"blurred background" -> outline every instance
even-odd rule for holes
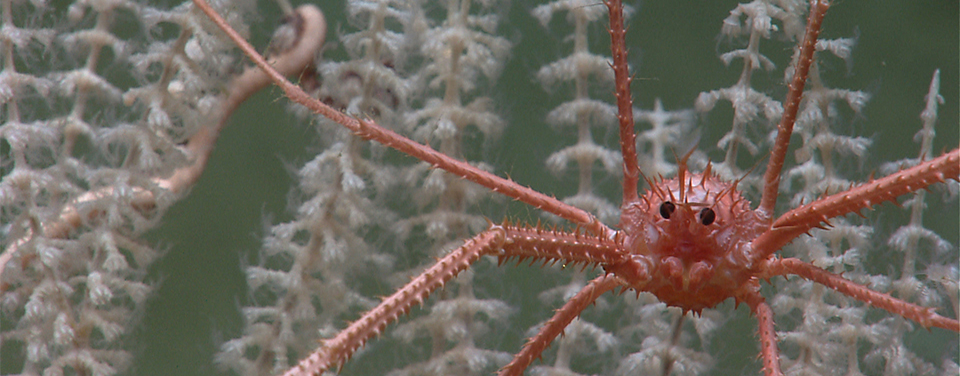
[[[212,360],[222,342],[242,335],[243,323],[239,308],[249,302],[243,268],[255,260],[266,227],[293,219],[289,198],[296,183],[294,172],[320,150],[316,127],[286,112],[289,104],[278,89],[265,89],[237,110],[218,142],[208,168],[189,196],[173,206],[146,241],[167,252],[150,270],[148,281],[157,287],[138,328],[130,339],[136,361],[130,375],[205,375],[221,373]],[[942,1],[841,1],[828,11],[821,36],[825,38],[851,37],[859,39],[849,64],[833,57],[820,65],[826,86],[868,91],[872,97],[863,112],[834,132],[864,136],[874,141],[864,162],[857,176],[864,179],[886,162],[915,157],[920,146],[911,140],[922,124],[919,117],[934,69],[941,69],[941,104],[934,151],[957,148],[960,58],[958,1]],[[576,141],[575,131],[558,132],[544,123],[546,113],[571,96],[563,87],[547,93],[533,76],[540,67],[570,53],[572,42],[563,39],[571,30],[561,14],[546,29],[529,14],[536,3],[517,1],[500,6],[498,34],[515,44],[496,86],[479,91],[494,100],[498,113],[508,125],[500,138],[479,146],[485,161],[495,167],[496,173],[548,194],[563,197],[576,192],[576,173],[556,176],[545,171],[544,162],[551,152]],[[635,106],[650,110],[658,97],[667,110],[691,108],[699,93],[733,85],[740,73],[739,61],[726,68],[717,56],[736,45],[720,37],[720,26],[736,3],[725,1],[633,1],[634,13],[627,21]],[[476,273],[497,273],[495,278],[478,278],[477,294],[507,301],[516,310],[506,326],[496,327],[486,340],[501,351],[516,353],[531,326],[547,318],[555,307],[539,306],[536,294],[569,278],[540,268],[509,265],[498,269],[481,265]],[[754,318],[741,306],[715,337],[710,352],[718,363],[712,374],[759,374]],[[409,363],[396,347],[398,340],[376,340],[344,368],[342,374],[378,374]],[[907,212],[888,202],[864,213],[876,229],[874,268],[899,268],[889,262],[886,241],[892,231],[906,222]],[[921,357],[939,366],[941,357],[958,362],[956,333],[920,330],[908,340]],[[724,156],[714,145],[730,126],[730,111],[721,104],[710,116],[698,118],[699,148],[715,161]],[[955,200],[928,207],[924,224],[957,247],[960,211]],[[768,75],[758,74],[753,81],[771,97],[782,101],[785,91],[781,75],[791,51],[784,44],[766,43],[764,53],[773,59],[779,69]],[[337,36],[356,29],[347,23],[342,2],[320,2],[329,23],[327,58],[346,58]],[[263,50],[281,14],[274,3],[261,0],[251,26],[251,41]],[[541,218],[536,210],[511,202],[476,209],[495,222],[506,219],[534,222]],[[608,51],[609,35],[596,25],[588,32],[594,54]],[[599,189],[614,203],[619,203],[619,178],[601,180]],[[616,147],[616,131],[595,130],[595,138]],[[940,203],[941,191],[935,190],[927,201]],[[593,364],[586,368],[610,371],[610,366]],[[732,301],[717,309],[733,312]],[[381,296],[392,292],[392,286],[382,286]],[[764,292],[776,293],[776,282]],[[941,312],[955,318],[957,312]],[[426,260],[408,260],[412,265]]]

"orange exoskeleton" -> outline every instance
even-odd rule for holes
[[[960,148],[918,165],[802,205],[776,217],[774,212],[784,161],[816,47],[820,26],[828,6],[824,1],[811,1],[811,10],[763,182],[762,197],[755,209],[737,190],[737,184],[722,181],[708,169],[698,174],[687,172],[686,159],[681,160],[679,177],[652,183],[649,193],[638,195],[639,170],[621,2],[608,1],[623,168],[623,198],[619,231],[609,227],[587,212],[456,159],[383,128],[371,120],[351,117],[316,100],[278,74],[202,0],[194,0],[284,91],[289,98],[334,121],[360,137],[382,143],[446,171],[575,223],[577,231],[552,231],[508,224],[494,225],[472,237],[331,338],[323,340],[321,347],[287,371],[287,375],[319,374],[342,365],[364,344],[483,256],[495,256],[501,260],[522,259],[600,266],[606,272],[589,282],[548,320],[501,372],[506,375],[520,375],[582,311],[604,293],[617,289],[650,292],[665,304],[698,313],[731,298],[748,306],[757,319],[764,372],[769,375],[782,375],[771,307],[760,293],[760,282],[777,276],[796,275],[921,324],[960,332],[960,322],[923,307],[870,289],[810,263],[776,255],[782,247],[811,230],[826,226],[831,218],[863,210],[881,202],[960,176]]]

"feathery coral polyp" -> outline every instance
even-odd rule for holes
[[[0,244],[0,374],[171,374],[209,374],[215,365],[246,376],[342,369],[342,374],[438,375],[517,374],[697,375],[735,371],[746,374],[958,374],[959,279],[956,195],[960,162],[957,147],[957,6],[932,7],[922,2],[835,2],[819,28],[826,3],[801,0],[753,0],[746,3],[653,1],[631,10],[587,0],[560,0],[534,5],[493,0],[345,0],[311,8],[236,0],[211,2],[241,36],[265,42],[264,24],[283,19],[265,52],[274,68],[304,89],[286,93],[311,107],[288,105],[276,88],[244,100],[269,83],[267,72],[251,66],[212,21],[191,4],[90,0],[67,2],[0,0]],[[406,157],[359,136],[372,138],[415,156]]]
[[[778,275],[795,274],[920,323],[956,331],[960,330],[957,320],[940,316],[925,308],[863,287],[810,264],[775,258],[772,254],[792,239],[813,228],[824,226],[823,221],[947,179],[958,180],[957,164],[960,148],[932,161],[845,192],[836,193],[800,208],[810,208],[808,218],[788,227],[774,226],[773,214],[780,188],[780,175],[810,69],[827,3],[815,0],[810,3],[810,12],[773,149],[763,182],[762,197],[756,211],[750,211],[732,184],[710,182],[710,171],[688,178],[685,155],[676,180],[653,186],[642,207],[637,191],[639,174],[632,117],[632,104],[624,38],[623,9],[619,1],[608,2],[622,154],[624,159],[621,231],[610,229],[588,213],[475,168],[384,129],[372,121],[347,119],[335,110],[313,99],[277,74],[271,75],[291,99],[342,124],[359,136],[383,143],[469,180],[577,223],[600,239],[613,240],[614,250],[598,241],[593,244],[577,240],[578,233],[564,234],[540,230],[507,232],[497,225],[469,240],[340,333],[333,342],[325,342],[321,348],[288,371],[287,375],[318,374],[329,367],[341,365],[357,348],[398,318],[397,312],[406,312],[412,304],[420,304],[428,292],[450,280],[479,258],[477,251],[497,252],[498,256],[599,264],[607,273],[587,284],[527,344],[501,374],[514,375],[522,372],[585,306],[616,286],[654,293],[661,301],[684,310],[699,312],[729,298],[746,303],[757,318],[765,374],[782,375],[772,310],[759,290],[759,280]],[[201,0],[194,0],[263,70],[272,70],[263,59]],[[457,262],[464,251],[472,256]],[[432,280],[430,288],[422,288],[426,279]],[[671,368],[672,360],[663,367],[666,374]],[[339,346],[340,338],[352,345]],[[460,52],[454,47],[454,61]]]

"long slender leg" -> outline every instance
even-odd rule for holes
[[[461,247],[451,252],[395,293],[383,300],[381,304],[366,313],[359,319],[340,332],[336,337],[322,341],[322,346],[284,374],[285,376],[304,375],[319,375],[329,368],[341,365],[350,358],[355,351],[370,339],[378,335],[391,323],[410,310],[414,305],[418,305],[432,292],[442,286],[484,255],[496,253],[504,243],[505,236],[502,228],[496,226],[470,239]]]
[[[615,240],[586,234],[547,230],[537,227],[524,227],[502,224],[507,240],[500,258],[501,263],[514,258],[519,260],[532,259],[540,260],[546,263],[553,262],[563,262],[567,264],[593,265],[615,263],[623,258],[624,254]]]
[[[592,233],[605,236],[612,236],[614,232],[589,213],[507,179],[501,178],[462,161],[457,160],[441,153],[428,146],[415,142],[389,130],[381,127],[372,121],[359,119],[342,113],[311,97],[299,87],[291,83],[274,70],[272,66],[259,55],[253,47],[234,30],[203,0],[194,0],[194,4],[199,8],[228,35],[249,58],[268,75],[275,84],[281,88],[289,99],[343,126],[362,138],[380,143],[495,191],[554,214],[578,224]]]
[[[630,89],[631,77],[628,70],[627,59],[627,52],[625,44],[625,31],[623,19],[623,7],[620,0],[611,0],[606,3],[608,8],[610,24],[611,46],[613,57],[613,67],[615,78],[615,93],[617,101],[621,148],[622,149],[624,178],[623,185],[623,206],[639,201],[637,187],[639,176],[639,169],[636,150],[636,136],[634,132],[633,107],[632,96]]]
[[[761,354],[763,361],[763,368],[766,376],[782,376],[779,360],[779,353],[774,325],[773,311],[759,292],[758,287],[754,283],[753,288],[745,289],[737,298],[747,303],[756,317],[758,322],[758,334],[761,344]]]
[[[330,368],[341,365],[350,358],[355,351],[369,340],[382,332],[384,328],[424,300],[430,293],[442,286],[484,255],[498,256],[501,260],[534,258],[545,262],[558,261],[575,264],[595,264],[599,262],[613,262],[623,257],[613,241],[603,237],[581,234],[572,234],[503,224],[494,226],[469,240],[462,246],[439,260],[432,266],[339,333],[336,337],[322,341],[321,347],[287,372],[285,376],[302,375],[317,375]],[[604,276],[592,282],[570,301],[580,303],[577,310],[570,312],[569,320],[563,322],[534,355],[535,356],[583,309],[600,295],[621,283],[611,275],[607,280],[599,282]],[[568,303],[561,311],[572,303]],[[517,372],[522,372],[524,366]]]
[[[774,325],[773,313],[769,305],[765,302],[760,302],[757,306],[751,307],[758,321],[758,334],[760,338],[762,347],[761,352],[763,360],[765,374],[768,376],[782,375],[779,359],[779,353]]]
[[[542,352],[556,337],[562,333],[564,328],[588,306],[604,293],[622,285],[621,281],[613,275],[609,274],[597,278],[588,283],[585,287],[559,309],[553,317],[541,328],[539,332],[524,345],[522,349],[507,366],[500,370],[499,376],[510,376],[521,375],[528,367],[534,359],[539,358]]]
[[[753,264],[762,261],[798,236],[820,226],[830,218],[861,210],[882,202],[892,200],[899,196],[925,188],[933,184],[949,179],[960,180],[960,148],[931,160],[888,176],[824,198],[789,211],[775,221],[771,229],[760,236],[753,243]]]
[[[844,214],[858,211],[881,202],[891,200],[899,196],[919,190],[935,183],[943,182],[947,179],[957,180],[960,176],[960,149],[955,149],[950,152],[911,168],[903,170],[888,176],[794,209],[784,214],[774,222],[774,227],[798,227],[805,226],[804,231],[809,230],[825,220]]]
[[[813,61],[816,43],[825,13],[829,6],[825,0],[811,0],[811,6],[805,33],[795,70],[784,105],[784,110],[778,128],[777,137],[773,147],[767,169],[764,176],[764,187],[758,211],[768,218],[772,218],[779,190],[780,177],[802,96],[803,91],[810,67]]]
[[[960,332],[960,321],[944,317],[935,313],[933,308],[919,306],[893,297],[887,294],[877,292],[798,259],[792,258],[771,260],[764,265],[765,275],[760,277],[764,279],[779,275],[795,274],[801,277],[818,283],[859,300],[912,320],[926,327],[938,327],[954,331]]]

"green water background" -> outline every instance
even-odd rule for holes
[[[284,112],[287,104],[278,90],[266,90],[241,107],[222,134],[206,173],[188,197],[169,210],[160,228],[150,234],[147,241],[168,252],[151,270],[151,281],[158,287],[132,340],[136,347],[134,373],[145,375],[205,375],[218,373],[212,359],[221,342],[242,334],[241,304],[245,304],[247,291],[242,270],[245,255],[258,249],[266,218],[273,224],[293,218],[286,199],[295,183],[288,166],[299,166],[316,154],[316,129]],[[866,90],[874,95],[862,115],[842,130],[875,140],[863,169],[867,174],[883,162],[915,156],[919,147],[910,140],[920,127],[919,116],[933,69],[942,69],[941,93],[946,101],[941,107],[935,151],[958,146],[958,1],[840,1],[826,16],[824,38],[859,36],[851,71],[835,58],[824,68],[828,86]],[[516,45],[496,87],[483,93],[493,98],[508,126],[499,141],[483,151],[498,172],[545,193],[566,197],[577,189],[573,174],[557,177],[545,172],[544,161],[551,152],[576,140],[573,131],[559,135],[543,123],[544,114],[570,96],[561,90],[550,96],[535,80],[531,72],[569,52],[571,43],[559,41],[570,29],[559,30],[563,22],[554,22],[555,29],[545,30],[528,13],[538,3],[514,1],[505,11],[500,30]],[[733,7],[731,2],[707,1],[634,1],[637,12],[629,21],[628,45],[636,79],[633,89],[637,106],[650,109],[654,98],[661,98],[667,109],[691,107],[699,92],[733,85],[741,66],[724,67],[716,55],[730,48],[718,38],[721,22]],[[718,354],[716,374],[757,374],[755,321],[742,309],[719,333],[728,349]],[[509,290],[513,299],[532,301],[546,287],[538,283],[544,274],[538,268],[506,267],[500,285],[487,288],[489,292]],[[511,299],[518,312],[510,319],[516,324],[493,334],[494,341],[503,341],[502,351],[515,352],[527,328],[548,316],[550,307],[525,309]],[[344,374],[375,374],[405,362],[375,342],[373,351],[345,369]],[[958,244],[958,212],[956,202],[928,209],[925,223],[950,241]],[[729,109],[702,122],[700,147],[716,160],[723,155],[713,145],[729,126]],[[904,212],[887,203],[868,213],[884,236],[874,242],[882,247],[890,230],[903,223]],[[934,331],[909,340],[926,342],[927,360],[939,359],[957,341],[956,334]],[[253,41],[263,47],[277,14],[274,4],[260,1],[262,26],[254,27]],[[481,208],[494,222],[506,215],[512,218],[538,218],[529,208],[512,204],[506,208]],[[343,19],[342,4],[323,3],[333,35],[352,29]],[[756,74],[756,80],[772,83],[768,93],[779,100],[785,91],[777,75]],[[609,42],[604,30],[595,26],[589,35],[599,53]],[[787,52],[782,44],[765,43],[765,52],[775,56],[780,67]],[[613,202],[618,202],[617,179],[611,177],[600,183]],[[616,134],[596,131],[599,138],[615,146]]]

